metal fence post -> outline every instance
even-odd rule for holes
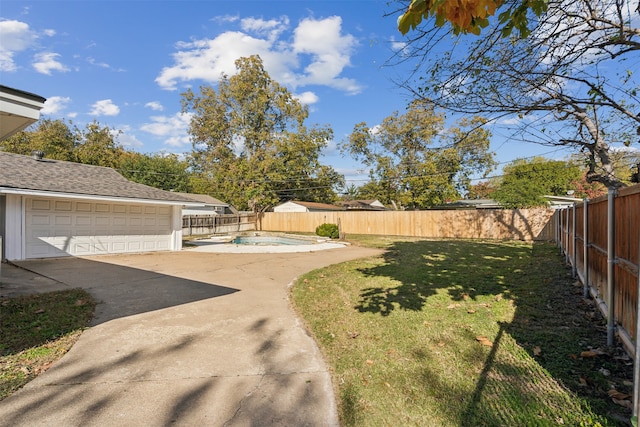
[[[588,299],[589,293],[589,242],[588,223],[589,225],[588,216],[588,199],[585,197],[583,205],[583,269],[584,267],[583,276],[584,283],[583,290],[583,296]]]
[[[608,313],[607,318],[607,344],[610,348],[614,344],[615,324],[615,304],[614,300],[615,296],[614,290],[615,276],[615,217],[615,201],[616,189],[610,188],[608,192],[607,220],[608,224],[607,231],[607,308]]]
[[[574,201],[572,208],[572,228],[573,240],[572,255],[573,259],[572,264],[572,278],[577,278],[577,240],[576,229],[577,231],[576,222],[576,204]]]
[[[638,273],[637,294],[636,317],[635,347],[634,368],[633,405],[633,416],[637,417],[639,412],[640,398],[640,357],[640,341],[639,337],[640,329],[640,254],[639,252],[638,261],[638,266],[639,270]],[[640,250],[640,232],[638,238],[638,246]]]

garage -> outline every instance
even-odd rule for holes
[[[50,159],[39,155],[29,156],[0,152],[0,238],[2,260],[18,260],[67,256],[81,256],[171,250],[180,250],[182,246],[182,206],[198,207],[204,204],[182,194],[166,191],[129,181],[113,169],[109,168]]]
[[[115,204],[65,199],[27,198],[25,227],[26,235],[26,258],[54,257],[68,255],[74,256],[164,250],[169,250],[172,232],[171,221],[171,208],[167,206],[131,204]]]

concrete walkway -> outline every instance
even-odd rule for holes
[[[288,286],[299,274],[319,267],[376,254],[375,250],[353,247],[309,253],[265,254],[227,254],[190,251],[167,253],[42,260],[23,262],[22,266],[49,278],[41,280],[87,289],[99,301],[92,327],[85,331],[74,347],[56,364],[21,390],[0,403],[0,426],[336,426],[338,421],[330,377],[319,350],[289,305]]]

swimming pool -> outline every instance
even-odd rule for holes
[[[312,240],[278,236],[239,236],[231,241],[231,243],[241,245],[256,245],[260,246],[283,245],[304,245],[315,244],[316,242]]]

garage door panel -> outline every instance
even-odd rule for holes
[[[169,249],[171,240],[171,208],[164,206],[152,206],[117,204],[113,205],[100,202],[92,203],[84,201],[27,198],[26,203],[26,258],[37,258],[70,255],[89,255],[134,252]]]

